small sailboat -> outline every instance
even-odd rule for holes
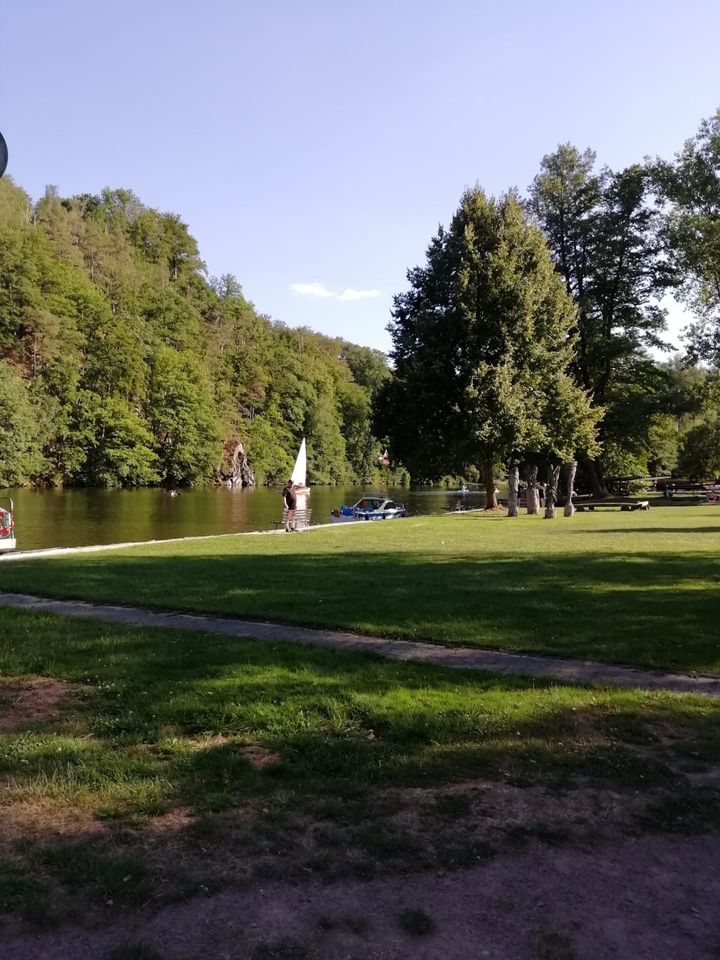
[[[303,488],[306,487],[307,471],[307,455],[306,440],[303,438],[295,463],[292,474],[291,479],[294,486]]]
[[[307,528],[310,524],[311,512],[308,506],[308,500],[310,493],[310,489],[307,485],[307,453],[306,440],[303,438],[295,463],[291,477],[294,492],[296,496],[296,526]]]

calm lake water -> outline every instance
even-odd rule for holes
[[[0,490],[0,497],[10,494],[15,501],[16,536],[20,550],[60,546],[75,546],[128,541],[137,541],[271,529],[282,512],[280,490],[266,489],[229,490],[222,487],[182,491],[177,498],[170,498],[157,489],[122,490],[36,490],[30,489]],[[484,494],[476,490],[462,497],[445,490],[409,490],[405,488],[387,489],[388,496],[406,505],[409,514],[416,515],[438,513],[453,509],[460,498],[467,507],[481,507],[484,503]],[[330,522],[330,510],[343,504],[353,505],[368,489],[361,487],[314,487],[310,499],[313,524]]]

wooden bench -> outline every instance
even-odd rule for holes
[[[295,527],[298,529],[308,529],[311,523],[312,510],[308,508],[309,509],[295,509]],[[274,520],[273,523],[277,526],[285,527],[287,523],[287,507],[283,507],[282,520]]]
[[[576,509],[579,513],[585,510],[594,511],[597,507],[602,508],[618,508],[624,511],[648,510],[650,506],[649,500],[638,500],[600,499],[589,502],[587,501],[576,504]]]

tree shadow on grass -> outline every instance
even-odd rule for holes
[[[192,555],[80,558],[10,567],[4,589],[31,589],[29,574],[45,595],[250,618],[325,627],[336,627],[382,635],[594,659],[644,666],[720,672],[716,632],[720,601],[713,584],[720,579],[720,557],[686,551],[681,554],[656,552],[533,555],[532,560],[516,554],[462,556],[367,553]]]
[[[468,831],[447,832],[434,816],[424,834],[398,839],[400,826],[393,820],[402,796],[383,801],[381,790],[441,786],[471,780],[568,790],[581,783],[633,792],[687,790],[687,783],[665,761],[670,750],[663,745],[656,755],[638,754],[631,744],[652,742],[671,725],[678,742],[694,747],[697,740],[720,742],[720,714],[702,698],[597,691],[526,678],[450,671],[421,664],[390,662],[368,655],[175,630],[150,630],[6,610],[0,662],[3,672],[48,674],[84,684],[81,716],[92,736],[22,731],[0,742],[0,774],[17,789],[26,785],[44,809],[45,819],[23,851],[23,876],[47,876],[72,898],[132,905],[198,894],[206,883],[203,871],[226,854],[252,871],[271,850],[282,876],[307,878],[307,857],[326,865],[332,855],[307,841],[319,806],[336,804],[334,820],[343,844],[377,860],[386,858],[404,869],[438,865],[450,850],[468,849]],[[52,812],[58,800],[74,808],[76,795],[93,803],[106,828],[91,819],[84,835],[58,840]],[[178,816],[149,838],[136,824],[179,807],[200,821]],[[234,809],[242,822],[238,834],[228,834],[227,821],[212,819]],[[262,747],[271,761],[259,765],[248,745]],[[195,857],[188,852],[201,828],[209,827]]]
[[[688,737],[696,736],[700,698],[654,697],[631,692],[609,694],[527,678],[442,670],[427,665],[389,662],[371,656],[178,631],[114,627],[12,611],[18,644],[14,656],[6,650],[1,662],[3,670],[45,672],[87,681],[83,717],[93,737],[20,732],[0,745],[0,772],[22,790],[23,785],[71,803],[74,793],[96,795],[105,819],[127,811],[151,814],[180,805],[196,812],[218,811],[283,789],[306,797],[316,795],[358,797],[380,787],[449,782],[479,777],[561,785],[580,775],[632,788],[668,779],[662,763],[640,759],[625,747],[627,724],[618,723],[626,713],[634,728],[671,723]],[[720,735],[720,716],[702,716],[703,736]],[[260,765],[248,745],[261,744],[270,760]],[[36,662],[33,645],[44,648],[46,663]]]

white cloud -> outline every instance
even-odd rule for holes
[[[321,297],[321,298],[336,297],[336,292],[328,289],[324,284],[317,282],[311,283],[295,283],[291,285],[292,291],[299,294]]]
[[[291,290],[298,294],[323,298],[332,298],[343,302],[354,301],[378,297],[381,295],[381,290],[375,288],[369,289],[362,289],[346,288],[340,293],[334,290],[330,289],[323,283],[315,281],[311,283],[295,283],[291,285]]]
[[[377,297],[381,295],[381,291],[377,288],[358,290],[351,288],[346,288],[342,293],[337,296],[337,299],[341,301],[352,301]]]

